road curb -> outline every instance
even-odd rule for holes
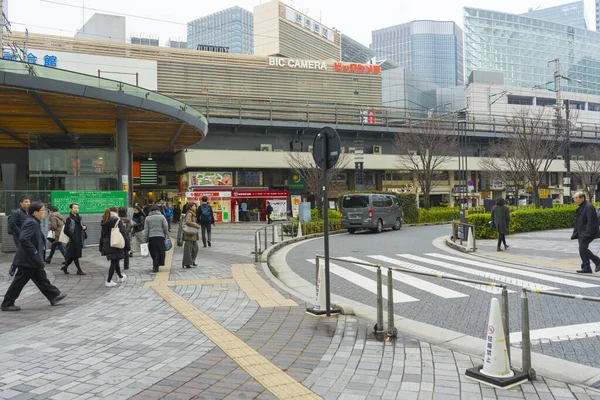
[[[483,359],[486,343],[484,339],[479,338],[405,318],[395,313],[395,326],[400,334],[454,351]],[[288,252],[303,241],[316,239],[324,234],[314,234],[297,238],[289,239],[271,246],[264,251],[262,257],[263,269],[268,269],[273,275],[270,279],[277,280],[276,284],[287,291],[309,303],[315,299],[315,285],[302,278],[291,269],[285,260]],[[600,380],[600,369],[532,352],[532,364],[538,375],[568,383],[582,385],[589,389]],[[375,324],[377,315],[375,307],[368,306],[346,298],[332,294],[331,299],[332,304],[341,309],[343,314],[352,315]],[[522,366],[521,360],[522,354],[520,348],[511,347],[512,366],[518,368]],[[384,311],[384,321],[387,321],[387,312]],[[277,251],[287,246],[283,252]],[[343,230],[335,233],[343,233]]]

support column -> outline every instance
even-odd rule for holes
[[[128,145],[128,139],[127,120],[124,118],[118,118],[116,124],[116,140],[118,175],[119,189],[127,192],[127,207],[130,207],[132,203],[131,199],[130,168]]]

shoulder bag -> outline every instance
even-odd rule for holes
[[[111,230],[110,241],[110,246],[114,248],[121,249],[125,248],[125,240],[119,229],[120,223],[120,219]]]

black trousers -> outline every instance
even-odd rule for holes
[[[208,242],[211,242],[211,238],[212,226],[210,225],[201,225],[201,232],[203,245],[206,246],[208,239]]]
[[[579,240],[579,254],[582,261],[581,265],[582,269],[587,270],[591,269],[590,266],[590,260],[592,260],[596,265],[600,264],[600,258],[594,254],[590,249],[589,251],[589,246],[593,240]]]
[[[116,272],[119,278],[122,278],[122,276],[120,268],[120,261],[121,260],[117,259],[115,260],[111,260],[111,262],[107,279],[107,282],[111,282],[114,274]]]
[[[153,269],[158,271],[159,266],[165,265],[165,246],[163,237],[150,237],[148,240],[149,253],[153,261]]]
[[[19,296],[26,284],[31,280],[32,280],[45,297],[50,301],[56,298],[60,293],[59,289],[52,285],[48,279],[44,269],[39,269],[23,267],[19,267],[14,278],[5,295],[2,303],[2,307],[6,307],[14,305],[15,301]]]
[[[506,242],[505,234],[499,232],[498,244],[497,247],[500,248],[501,246],[501,244],[507,245]]]

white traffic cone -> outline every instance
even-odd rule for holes
[[[299,238],[303,236],[301,222],[299,222],[297,234],[298,239]]]
[[[468,230],[467,249],[468,252],[470,250],[474,252],[475,250],[475,240],[474,236],[475,232],[474,231],[474,227],[469,227]]]
[[[486,337],[486,345],[483,365],[471,368],[466,371],[467,376],[483,383],[486,383],[496,387],[507,388],[517,385],[528,380],[528,375],[524,372],[515,372],[511,368],[507,350],[506,343],[498,298],[492,298],[491,302],[488,327]]]

